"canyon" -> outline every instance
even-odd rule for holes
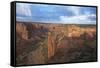
[[[56,63],[60,63],[69,62],[67,63],[73,62],[77,62],[92,61],[96,61],[97,58],[95,57],[97,56],[96,51],[97,50],[96,43],[96,25],[89,24],[91,25],[83,24],[53,24],[49,23],[45,24],[46,23],[27,22],[17,22],[16,25],[16,60],[18,65],[38,64]]]

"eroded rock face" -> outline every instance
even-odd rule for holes
[[[48,32],[48,58],[52,57],[53,55],[54,57],[55,52],[56,44],[55,46],[55,41],[53,37],[51,32]]]
[[[26,25],[22,23],[16,23],[16,31],[23,39],[27,40],[28,38],[28,31]]]
[[[62,42],[59,40],[63,37],[61,35],[59,38],[59,34],[58,34],[55,32],[48,32],[48,46],[47,44],[48,48],[48,59],[49,59],[54,56],[57,51],[59,43]]]
[[[95,33],[97,31],[95,30],[97,29],[93,28],[88,27],[90,28],[86,27],[88,28],[84,28],[74,25],[70,25],[66,28],[68,29],[68,33],[67,36],[70,37],[80,37],[82,34],[86,33],[91,35],[92,37],[93,33]]]

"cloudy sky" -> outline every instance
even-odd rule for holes
[[[32,22],[36,22],[51,23],[55,23],[70,24],[96,24],[96,8],[94,7],[88,7],[72,6],[66,6],[54,5],[38,4],[21,3],[17,3],[16,6],[16,19],[17,21]]]

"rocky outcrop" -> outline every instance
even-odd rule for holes
[[[16,24],[16,30],[17,34],[21,36],[21,38],[25,40],[29,40],[32,36],[32,32],[36,27],[30,23],[28,24],[29,23],[24,23],[20,22],[22,23],[18,22]]]
[[[22,23],[16,23],[16,31],[23,39],[27,40],[28,38],[28,31],[26,25]]]
[[[48,59],[53,56],[54,56],[55,52],[56,47],[57,49],[55,41],[58,41],[56,40],[55,40],[51,32],[48,32]]]

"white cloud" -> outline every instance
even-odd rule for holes
[[[61,22],[64,22],[66,25],[66,23],[69,24],[95,24],[96,22],[96,20],[92,21],[94,20],[88,19],[91,17],[95,18],[97,16],[94,14],[92,14],[88,11],[87,11],[83,14],[81,14],[81,7],[73,6],[69,6],[71,7],[67,7],[66,9],[74,14],[73,16],[61,16],[59,17]]]
[[[70,16],[71,17],[65,16],[60,16],[60,21],[65,23],[72,24],[95,24],[96,22],[97,21],[93,21],[87,18],[97,16],[95,14],[91,14],[89,15],[82,15]]]
[[[33,21],[32,20],[32,18],[30,17],[25,17],[17,16],[16,19],[18,21],[29,22]]]
[[[31,16],[32,15],[30,5],[28,4],[21,3],[17,3],[16,12],[16,13],[20,15]]]

